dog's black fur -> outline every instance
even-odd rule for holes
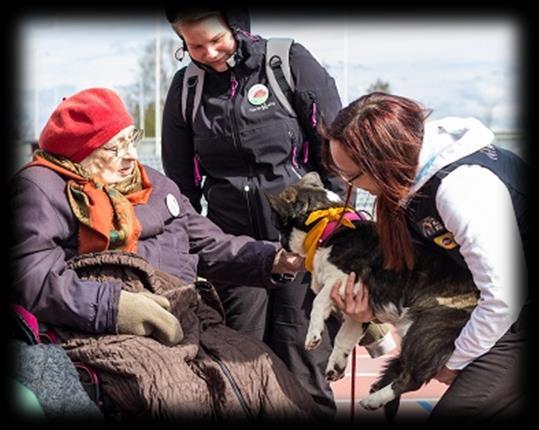
[[[454,349],[454,341],[469,318],[478,297],[478,291],[472,280],[471,273],[444,255],[415,243],[416,263],[414,270],[398,272],[384,269],[384,261],[374,224],[370,221],[355,221],[356,229],[342,227],[321,246],[331,248],[328,261],[346,274],[355,272],[360,283],[368,288],[370,305],[378,321],[392,323],[398,327],[404,323],[409,323],[408,329],[402,334],[400,355],[390,360],[379,379],[370,387],[373,393],[390,384],[395,395],[394,399],[375,406],[368,402],[362,403],[366,408],[373,409],[386,403],[386,414],[391,407],[395,414],[401,393],[416,390],[431,379],[444,365]],[[277,196],[268,196],[274,213],[274,223],[281,233],[281,240],[284,247],[290,249],[290,240],[294,229],[306,232],[313,226],[306,226],[305,222],[311,211],[338,206],[335,202],[330,200],[317,174],[310,173],[297,183],[284,190]],[[458,301],[458,297],[468,297],[467,301],[460,307],[450,300]],[[342,378],[344,368],[335,370]],[[313,272],[314,279],[318,268],[315,264]],[[440,297],[445,304],[439,304]]]

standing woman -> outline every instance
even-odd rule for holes
[[[530,228],[527,188],[527,165],[513,153],[493,145],[494,134],[476,119],[451,117],[425,123],[426,111],[414,101],[402,97],[381,93],[373,93],[361,97],[339,112],[335,120],[325,131],[330,144],[325,157],[328,166],[351,184],[377,195],[376,210],[378,231],[387,269],[408,270],[414,267],[413,241],[419,241],[468,268],[480,293],[480,301],[455,342],[455,349],[442,370],[434,378],[450,386],[430,415],[431,422],[474,421],[512,417],[523,412],[525,399],[521,375],[529,323],[530,299],[526,300]],[[342,302],[335,287],[332,296],[338,306],[360,322],[373,318],[366,298],[349,298]]]
[[[265,69],[266,40],[234,26],[231,14],[212,10],[185,10],[176,5],[167,9],[167,18],[189,52],[192,62],[205,73],[201,99],[194,118],[188,113],[183,117],[181,109],[182,91],[186,68],[181,69],[175,76],[171,84],[164,109],[162,143],[163,165],[166,173],[189,198],[193,206],[200,211],[202,194],[208,202],[208,217],[227,233],[248,235],[261,240],[278,241],[278,233],[271,221],[271,211],[265,193],[274,193],[295,182],[309,170],[317,170],[328,187],[342,194],[343,189],[338,178],[331,177],[321,164],[320,143],[315,127],[318,120],[331,121],[341,106],[334,80],[302,45],[295,43],[291,46],[289,60],[295,83],[294,99],[298,106],[307,107],[309,121],[301,123],[287,111],[272,91]],[[305,351],[304,344],[313,297],[308,275],[301,275],[291,282],[283,283],[268,291],[250,286],[220,286],[219,293],[225,308],[227,324],[231,327],[264,340],[288,366],[328,416],[333,416],[336,409],[332,393],[324,374],[331,347],[329,336],[316,351]],[[370,342],[384,340],[385,331],[378,329]],[[202,188],[201,183],[202,173],[206,178]]]

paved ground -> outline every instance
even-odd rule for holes
[[[371,385],[376,379],[386,360],[399,351],[374,359],[370,357],[365,349],[361,347],[356,347],[356,369],[354,422],[359,423],[367,421],[386,423],[383,410],[367,411],[360,406],[358,401],[367,396]],[[408,393],[402,396],[399,411],[395,419],[395,423],[409,421],[424,422],[437,401],[446,390],[447,386],[436,381],[432,381],[417,391]],[[332,384],[338,408],[337,419],[342,422],[351,422],[351,381],[352,377],[350,362],[344,378]],[[394,339],[398,340],[396,334]]]

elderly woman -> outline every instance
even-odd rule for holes
[[[96,366],[105,388],[121,410],[130,414],[144,414],[157,419],[185,418],[240,417],[304,418],[317,412],[313,402],[276,356],[260,342],[246,337],[224,326],[219,304],[206,287],[203,295],[192,286],[198,274],[210,280],[220,280],[269,288],[273,287],[272,274],[297,272],[304,263],[297,257],[277,249],[272,243],[224,234],[215,224],[197,213],[173,182],[155,170],[137,162],[136,144],[141,135],[117,94],[105,88],[90,88],[63,100],[52,114],[42,132],[34,159],[13,177],[12,198],[14,240],[10,255],[14,269],[13,300],[34,314],[39,321],[57,327],[70,357]]]

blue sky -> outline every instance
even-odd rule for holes
[[[433,110],[433,117],[451,116],[475,116],[491,125],[495,129],[519,129],[520,121],[518,92],[521,76],[520,28],[515,21],[499,18],[474,21],[459,18],[442,20],[342,17],[271,17],[254,13],[252,17],[252,32],[267,37],[292,37],[307,47],[335,78],[343,101],[351,101],[364,93],[369,85],[379,78],[389,82],[394,93],[414,98]],[[161,39],[175,37],[167,22],[161,17],[134,18],[121,20],[90,17],[64,16],[58,18],[41,15],[20,22],[19,30],[20,88],[23,92],[25,115],[33,116],[34,111],[33,94],[37,87],[39,96],[39,128],[43,123],[65,91],[75,91],[92,86],[106,86],[114,88],[137,82],[138,60],[142,47],[154,38],[158,29]]]

